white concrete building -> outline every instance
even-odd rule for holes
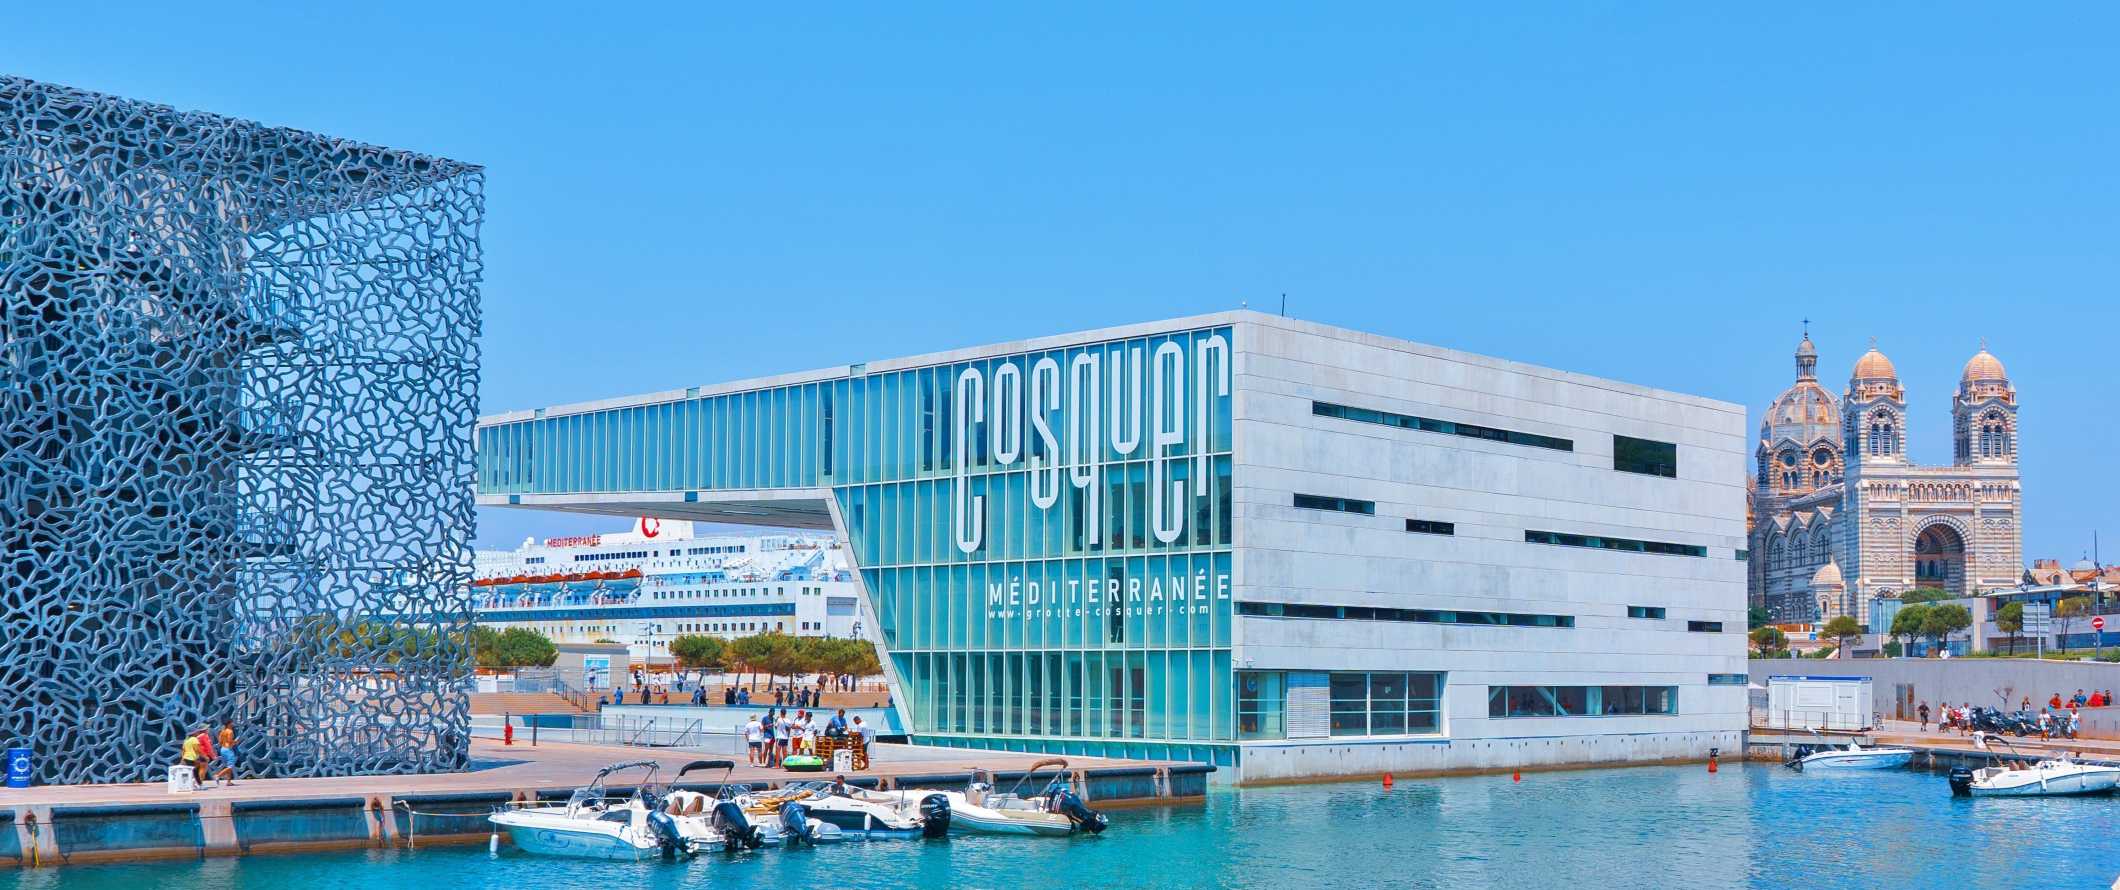
[[[1737,748],[1745,722],[1745,410],[1736,405],[1253,312],[1224,313],[487,417],[480,426],[481,504],[830,529],[850,542],[866,629],[881,648],[904,725],[923,743],[1042,751],[1212,759],[1243,780],[1690,758]]]

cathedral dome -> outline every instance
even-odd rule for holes
[[[1817,356],[1815,347],[1806,332],[1795,353],[1797,376],[1796,382],[1769,405],[1762,419],[1761,438],[1763,447],[1793,447],[1799,452],[1820,441],[1837,442],[1840,420],[1839,401],[1816,382],[1815,371]]]
[[[2007,382],[2007,372],[2001,362],[1991,355],[1984,347],[1969,360],[1964,369],[1962,381],[1966,383],[1985,382]]]
[[[1811,589],[1816,590],[1826,586],[1836,587],[1844,587],[1844,582],[1842,574],[1835,562],[1829,560],[1826,564],[1820,567],[1811,579]]]
[[[1856,363],[1851,378],[1859,380],[1868,379],[1872,380],[1897,379],[1896,366],[1873,345]]]

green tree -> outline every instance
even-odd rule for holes
[[[1769,624],[1771,619],[1767,610],[1760,606],[1749,606],[1748,611],[1748,629],[1757,629]]]
[[[1901,593],[1900,600],[1906,604],[1923,604],[1956,598],[1953,594],[1941,589],[1933,588],[1919,588]]]
[[[1770,626],[1759,626],[1750,631],[1749,639],[1761,658],[1771,657],[1771,653],[1787,647],[1787,635],[1777,628]]]
[[[774,641],[766,634],[755,634],[749,636],[738,638],[728,644],[726,658],[732,666],[741,670],[746,676],[745,686],[749,686],[755,677],[755,673],[762,668],[769,657]]]
[[[509,628],[499,634],[494,642],[493,655],[494,666],[505,668],[532,667],[548,667],[556,661],[558,653],[552,641],[540,633],[524,628]]]
[[[1995,621],[1998,629],[2009,635],[2009,654],[2014,655],[2017,638],[2024,625],[2024,606],[2022,602],[2011,602],[2002,607],[1996,614]]]
[[[724,669],[728,648],[722,639],[713,635],[685,634],[672,640],[668,648],[680,668],[688,673],[703,672],[717,672]]]
[[[760,665],[770,673],[769,685],[777,685],[779,676],[797,674],[805,669],[808,652],[800,639],[777,631],[759,635],[766,640],[765,653]]]
[[[2052,614],[2060,626],[2060,648],[2065,651],[2067,639],[2077,619],[2092,612],[2092,600],[2088,595],[2063,598],[2055,603]]]
[[[1836,649],[1844,652],[1850,649],[1852,645],[1851,641],[1857,639],[1867,632],[1865,627],[1852,616],[1842,615],[1829,620],[1821,630],[1820,635],[1827,639],[1834,640]]]
[[[1926,607],[1921,627],[1922,635],[1934,639],[1939,655],[1944,649],[1950,635],[1971,626],[1971,614],[1964,606],[1955,604],[1939,604]]]
[[[1896,611],[1887,635],[1897,639],[1902,638],[1909,642],[1924,635],[1923,628],[1932,607],[1925,605],[1916,604],[1903,606]]]

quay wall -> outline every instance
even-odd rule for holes
[[[1239,780],[1244,784],[1323,780],[1389,773],[1400,776],[1416,776],[1498,772],[1519,769],[1551,769],[1706,760],[1713,748],[1730,757],[1745,747],[1743,731],[1718,731],[1614,734],[1486,739],[1389,740],[1371,741],[1354,737],[1293,744],[1248,743],[1243,746]]]
[[[496,808],[518,801],[565,801],[572,789],[549,788],[532,791],[494,791],[276,799],[176,799],[165,802],[82,805],[22,806],[0,809],[0,865],[38,867],[118,861],[177,859],[437,843],[476,843],[493,834],[486,816]],[[1074,785],[1094,807],[1121,807],[1194,802],[1205,796],[1212,764],[1171,764],[1073,769]],[[920,775],[850,777],[849,784],[882,790],[901,788],[962,789],[976,778],[971,771],[955,769]],[[1025,775],[1022,770],[993,770],[990,779],[1004,789]],[[711,783],[678,783],[675,787],[714,795],[721,786]],[[631,787],[612,786],[613,794],[631,794]],[[782,782],[752,783],[753,787],[779,787]]]

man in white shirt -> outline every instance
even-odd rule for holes
[[[792,750],[797,753],[808,753],[807,739],[809,725],[805,712],[798,711],[796,715],[789,721]]]
[[[873,726],[865,724],[860,716],[855,716],[849,731],[860,738],[865,748],[874,744],[877,733]]]
[[[763,726],[758,716],[754,714],[744,726],[742,730],[748,748],[749,762],[753,765],[760,764],[761,750],[763,738]]]

